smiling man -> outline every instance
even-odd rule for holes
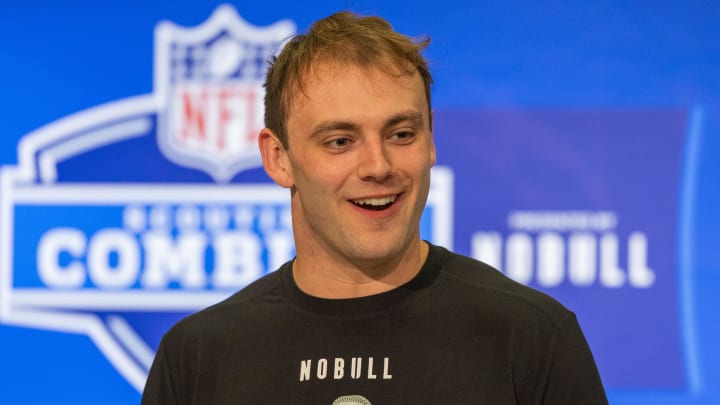
[[[418,73],[408,74],[405,66],[388,66],[389,72],[373,67],[364,67],[318,55],[303,75],[303,92],[294,92],[288,102],[287,149],[278,130],[266,129],[260,133],[260,147],[268,174],[279,184],[291,189],[291,202],[297,257],[293,265],[294,279],[300,289],[316,297],[345,298],[377,294],[400,286],[414,277],[427,257],[428,247],[419,237],[419,220],[429,192],[430,170],[435,161],[430,118],[422,79]]]
[[[595,363],[574,315],[548,296],[511,281],[489,266],[430,244],[420,239],[419,224],[429,191],[431,169],[435,162],[430,99],[431,76],[420,52],[429,41],[416,42],[396,32],[381,18],[339,13],[315,23],[307,34],[293,37],[269,68],[266,84],[266,127],[258,137],[265,170],[276,183],[289,189],[297,258],[226,300],[178,323],[164,336],[144,391],[143,404],[440,404],[607,404]]]

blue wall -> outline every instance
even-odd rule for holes
[[[481,231],[494,231],[503,238],[518,230],[507,224],[509,211],[572,210],[607,211],[617,213],[620,223],[614,230],[622,242],[638,229],[648,234],[648,259],[658,282],[648,289],[580,287],[566,283],[548,288],[534,279],[527,282],[550,293],[577,312],[595,352],[612,404],[711,404],[720,402],[720,359],[718,318],[720,278],[720,41],[720,7],[712,2],[622,1],[580,2],[547,1],[473,2],[386,1],[302,2],[281,0],[274,2],[229,2],[246,21],[260,27],[288,18],[303,32],[313,20],[341,9],[384,16],[401,32],[412,35],[430,34],[433,41],[427,52],[435,79],[433,94],[440,165],[453,169],[455,178],[454,249],[472,256],[474,237]],[[181,1],[29,1],[0,3],[0,166],[11,167],[18,163],[18,142],[26,135],[60,118],[110,102],[153,92],[153,31],[162,19],[187,27],[203,23],[221,3]],[[85,334],[43,329],[0,320],[0,403],[134,403],[140,395]],[[263,176],[251,173],[239,183]],[[26,214],[29,225],[34,214]]]

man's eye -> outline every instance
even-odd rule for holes
[[[398,131],[400,132],[393,133],[392,138],[402,142],[407,142],[411,140],[415,137],[415,133],[408,131]]]
[[[330,141],[326,144],[331,148],[335,148],[336,149],[343,148],[349,145],[350,143],[350,139],[346,138],[338,138]]]

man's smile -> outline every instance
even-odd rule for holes
[[[350,200],[353,204],[361,208],[371,210],[375,210],[377,211],[386,209],[393,205],[400,194],[387,196],[357,199]]]

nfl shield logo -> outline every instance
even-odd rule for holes
[[[263,85],[268,57],[281,48],[280,44],[296,32],[292,21],[282,20],[268,27],[259,28],[246,23],[231,6],[220,6],[205,24],[189,29],[167,22],[160,23],[156,30],[155,65],[155,92],[161,105],[158,120],[158,143],[164,154],[175,163],[205,171],[217,182],[228,182],[237,172],[261,164],[257,144],[257,134],[263,127]]]
[[[19,143],[18,167],[0,166],[0,323],[87,335],[125,379],[140,392],[162,333],[180,318],[220,300],[293,256],[286,191],[269,183],[233,185],[215,183],[228,181],[238,172],[260,165],[255,138],[263,122],[262,87],[267,60],[295,30],[294,22],[283,20],[263,29],[248,25],[231,6],[220,6],[204,24],[189,30],[166,21],[156,27],[154,93],[116,101],[71,115],[28,134]],[[191,182],[187,170],[177,167],[165,171],[165,157],[178,165],[206,171],[211,177]],[[115,163],[126,166],[115,172]]]

